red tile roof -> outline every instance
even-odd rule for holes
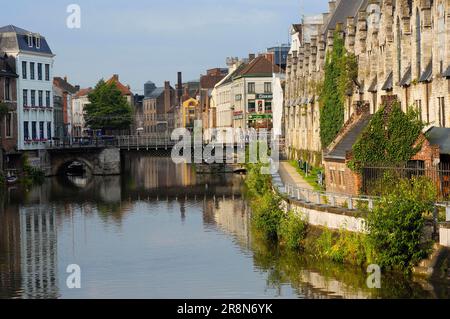
[[[119,80],[119,79],[118,75],[113,75],[106,83],[108,84],[115,83],[118,89],[121,91],[122,95],[126,95],[124,96],[130,95],[131,97],[132,93],[129,87],[122,84]]]
[[[92,88],[84,88],[86,89],[81,89],[76,93],[75,97],[79,98],[80,97],[87,96],[92,90]]]

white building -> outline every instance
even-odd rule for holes
[[[53,101],[53,70],[54,56],[45,38],[38,34],[10,25],[0,28],[0,49],[9,55],[14,56],[16,60],[16,73],[20,76],[17,80],[17,104],[18,126],[18,150],[37,150],[44,149],[52,139],[54,130]]]
[[[71,107],[72,112],[71,117],[72,137],[80,137],[84,136],[85,123],[84,114],[84,110],[86,105],[90,103],[88,95],[92,89],[88,88],[86,89],[82,89],[78,92],[76,94],[72,99],[72,109]]]

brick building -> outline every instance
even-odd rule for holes
[[[177,103],[175,89],[171,87],[170,82],[166,81],[163,87],[159,87],[146,85],[145,94],[143,101],[142,112],[143,134],[162,133],[171,132],[174,128],[174,116],[173,109]]]
[[[17,93],[16,80],[18,76],[15,71],[15,60],[14,58],[0,52],[0,101],[7,110],[8,111],[1,115],[0,122],[0,170],[15,167],[17,158],[20,154],[17,148],[17,122]]]

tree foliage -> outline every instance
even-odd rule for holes
[[[388,190],[377,205],[373,212],[369,214],[367,221],[369,231],[368,240],[374,251],[375,262],[384,268],[388,267],[403,271],[407,271],[421,260],[427,256],[430,246],[422,242],[425,219],[425,215],[432,212],[437,196],[437,191],[432,181],[425,177],[416,177],[411,180],[405,179],[398,181],[396,187]]]
[[[119,130],[128,129],[132,122],[132,112],[131,107],[125,98],[117,87],[115,83],[106,83],[101,79],[93,91],[88,95],[90,104],[86,105],[85,110],[85,120],[87,125],[92,129]]]
[[[415,145],[424,125],[418,118],[417,113],[411,108],[405,114],[401,109],[399,103],[394,103],[391,108],[382,107],[372,118],[369,124],[365,129],[358,140],[353,147],[353,158],[349,163],[349,167],[354,170],[358,170],[363,167],[369,165],[376,165],[388,163],[390,165],[396,165],[409,160],[420,150],[421,145]]]
[[[354,55],[347,52],[344,45],[344,39],[337,31],[334,36],[333,50],[327,56],[325,67],[325,74],[323,86],[321,86],[320,103],[321,101],[320,126],[321,130],[320,135],[322,146],[326,147],[330,145],[341,129],[344,123],[344,107],[345,97],[348,91],[353,91],[354,84],[357,78],[358,69],[356,59]]]

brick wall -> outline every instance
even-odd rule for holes
[[[360,175],[355,173],[347,167],[347,162],[341,162],[326,160],[324,162],[326,181],[326,186],[327,192],[344,194],[353,195],[359,195],[362,184],[362,179]]]

